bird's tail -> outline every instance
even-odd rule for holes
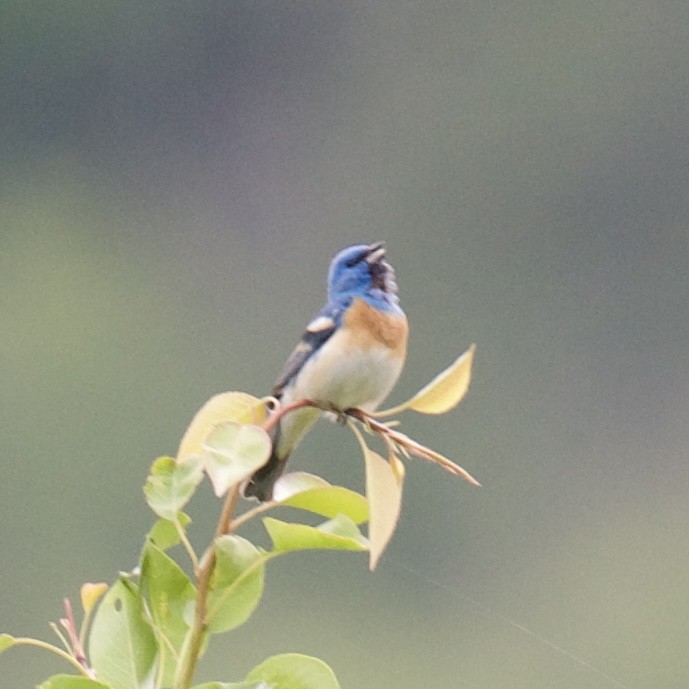
[[[272,448],[270,457],[266,463],[251,476],[244,486],[242,492],[245,498],[255,497],[261,502],[266,502],[272,500],[274,485],[283,473],[285,469],[289,455],[280,456],[277,449],[279,444],[280,436],[279,423],[272,434],[271,432]]]

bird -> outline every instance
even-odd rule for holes
[[[308,324],[301,339],[288,358],[270,393],[283,407],[299,400],[309,400],[315,405],[296,409],[285,414],[271,432],[272,449],[268,461],[250,477],[243,487],[243,496],[264,502],[272,500],[274,484],[284,472],[288,458],[318,418],[328,412],[334,412],[341,420],[345,411],[353,407],[372,412],[388,395],[400,376],[406,355],[408,335],[408,320],[400,305],[394,269],[386,259],[386,250],[383,242],[359,244],[344,248],[333,258],[328,271],[328,302]]]

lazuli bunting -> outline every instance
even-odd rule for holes
[[[383,242],[367,245],[354,245],[340,251],[331,262],[328,278],[328,303],[307,326],[301,340],[288,359],[271,392],[285,406],[299,400],[310,400],[319,406],[299,408],[286,414],[272,432],[273,449],[269,461],[253,475],[244,488],[244,495],[264,501],[272,500],[273,486],[284,470],[288,457],[320,415],[327,410],[339,412],[355,407],[368,411],[374,410],[390,392],[400,375],[406,354],[408,327],[406,316],[399,305],[394,270],[386,260]]]

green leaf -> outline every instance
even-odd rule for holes
[[[154,462],[144,487],[144,492],[149,506],[159,517],[169,520],[174,520],[181,509],[187,504],[203,477],[202,467],[198,458],[193,456],[181,462],[169,457],[160,457]]]
[[[188,576],[184,572],[168,555],[149,541],[145,547],[142,559],[141,574],[141,589],[148,602],[148,608],[153,619],[154,629],[160,638],[160,662],[163,667],[163,685],[171,684],[179,652],[189,625],[186,620],[191,618],[196,591]]]
[[[101,682],[81,676],[61,674],[51,677],[39,685],[36,689],[111,689],[110,686]]]
[[[212,430],[203,444],[204,453],[203,458],[206,472],[211,480],[215,494],[222,497],[230,487],[242,481],[250,476],[267,461],[271,451],[271,442],[267,432],[258,426],[244,425],[233,422],[228,422]]]
[[[322,660],[304,655],[291,653],[273,656],[267,659],[250,671],[246,678],[249,681],[266,683],[270,687],[276,689],[340,689],[340,685],[331,669]]]
[[[154,524],[146,537],[162,550],[166,550],[180,543],[179,533],[174,522],[166,519],[159,519]],[[191,523],[191,518],[184,512],[177,513],[177,519],[183,530]]]
[[[370,554],[369,567],[374,570],[379,559],[393,535],[398,521],[401,508],[403,481],[404,472],[400,470],[401,463],[393,466],[377,453],[371,450],[362,442],[366,469],[366,491],[368,499],[370,512],[369,526]]]
[[[249,541],[240,537],[227,535],[216,539],[216,562],[213,574],[208,598],[207,613],[208,631],[212,633],[227,631],[244,623],[250,616],[259,602],[263,589],[265,563],[266,557]]]
[[[157,644],[153,633],[145,619],[137,587],[130,581],[121,579],[112,586],[99,606],[91,628],[89,644],[91,662],[99,678],[110,685],[112,689],[134,689],[152,686],[157,654]]]
[[[321,488],[330,486],[331,484],[321,477],[307,472],[297,471],[283,474],[278,480],[274,487],[273,499],[276,501],[284,501],[299,493],[315,488]]]
[[[409,409],[426,414],[442,414],[456,406],[464,397],[469,387],[474,355],[476,347],[472,344],[470,348],[459,357],[448,367],[407,401],[393,408],[376,412],[370,415],[377,417],[392,416]]]
[[[367,541],[350,518],[344,515],[339,515],[317,527],[301,524],[290,523],[268,517],[264,518],[263,523],[273,543],[275,552],[287,552],[310,549],[331,550],[347,550],[360,551],[367,550],[368,546]]]
[[[200,455],[202,451],[202,445],[210,433],[216,426],[231,421],[242,424],[249,424],[260,425],[265,421],[267,414],[266,406],[263,401],[246,393],[240,392],[226,392],[216,395],[208,400],[197,413],[185,433],[180,444],[177,457],[180,461],[192,455]]]
[[[16,642],[14,637],[8,634],[4,633],[0,635],[0,653],[13,646]]]
[[[326,484],[325,486],[309,488],[292,494],[288,497],[279,500],[283,505],[305,510],[327,517],[332,518],[339,514],[343,514],[349,517],[354,523],[359,524],[367,521],[369,513],[368,503],[365,497],[353,491],[343,487]]]

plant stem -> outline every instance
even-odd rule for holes
[[[232,530],[232,517],[239,497],[240,491],[239,485],[233,485],[230,489],[226,497],[216,529],[215,534],[215,538],[217,538],[228,533]]]
[[[272,509],[277,505],[274,501],[261,503],[255,507],[244,512],[233,520],[231,525],[232,527],[232,531],[236,531],[241,526],[257,516],[267,511]]]
[[[50,643],[37,639],[21,637],[14,639],[14,645],[25,645],[43,649],[55,654],[74,666],[83,676],[94,679],[93,671],[86,668],[76,659],[68,653]]]
[[[239,495],[239,486],[233,486],[227,494],[216,528],[213,541],[208,547],[196,569],[196,585],[197,591],[195,612],[193,622],[185,638],[181,651],[173,683],[173,689],[190,689],[192,684],[202,647],[207,624],[206,616],[207,612],[207,603],[211,579],[216,561],[216,539],[232,530],[231,520]]]
[[[180,542],[186,551],[191,561],[194,571],[198,570],[199,563],[195,552],[183,528],[178,519],[174,519],[174,524],[178,534]]]
[[[68,653],[72,651],[69,643],[64,635],[55,622],[50,622],[49,625],[51,629],[56,635],[60,640]]]

